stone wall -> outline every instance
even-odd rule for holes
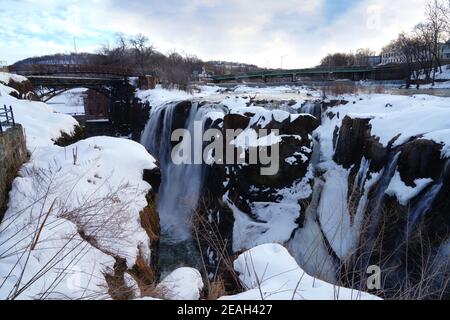
[[[17,175],[18,171],[22,165],[22,164],[26,162],[28,158],[28,154],[24,136],[22,126],[16,125],[17,127],[11,128],[0,134],[0,221],[1,221],[7,205],[8,195],[12,182]]]

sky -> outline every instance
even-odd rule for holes
[[[79,52],[96,52],[102,45],[113,44],[117,34],[133,35],[141,33],[147,36],[156,49],[164,53],[174,50],[195,55],[205,60],[224,60],[256,64],[262,67],[279,68],[282,60],[284,68],[297,68],[317,65],[326,53],[355,51],[359,48],[369,48],[378,51],[400,32],[409,30],[423,19],[425,0],[140,0],[0,0],[0,61],[6,61],[11,64],[20,59],[46,54],[74,52],[74,43]]]

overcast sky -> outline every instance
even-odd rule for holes
[[[147,35],[158,50],[164,53],[173,49],[196,55],[205,60],[225,60],[252,63],[264,67],[280,67],[281,56],[288,55],[284,59],[284,67],[294,68],[316,65],[327,52],[356,50],[361,47],[368,47],[378,51],[401,31],[408,31],[423,18],[424,0],[126,0],[0,0],[0,59],[11,63],[27,57],[58,52],[73,52],[75,40],[79,51],[95,52],[102,44],[113,43],[115,35],[119,32],[130,35],[140,33]]]

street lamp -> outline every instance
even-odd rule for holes
[[[288,55],[285,55],[281,56],[281,69],[283,69],[283,59],[287,57],[288,57]]]

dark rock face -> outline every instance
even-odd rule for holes
[[[162,177],[161,175],[161,171],[159,167],[152,169],[145,169],[143,173],[143,180],[149,183],[152,187],[154,193],[158,193],[161,182]]]
[[[12,92],[11,95],[12,96],[18,99],[28,99],[34,101],[38,101],[40,100],[38,96],[34,91],[34,87],[30,81],[29,80],[21,82],[17,82],[11,79],[7,85],[7,86],[16,90],[18,91],[16,92]]]
[[[173,113],[172,128],[172,132],[178,129],[180,129],[185,128],[186,122],[189,116],[191,109],[193,105],[190,101],[183,101],[176,105],[174,110]]]
[[[383,291],[379,294],[386,298],[395,298],[399,291],[424,282],[423,273],[437,272],[436,265],[439,265],[441,275],[450,274],[450,265],[443,263],[436,263],[438,249],[450,239],[450,179],[449,160],[443,159],[441,153],[442,145],[432,141],[418,138],[398,147],[390,145],[384,147],[371,135],[370,119],[353,119],[345,116],[336,138],[334,161],[350,171],[348,197],[348,202],[358,204],[361,199],[361,194],[355,191],[361,183],[361,178],[368,177],[373,173],[381,173],[381,178],[370,190],[365,210],[364,225],[369,227],[362,231],[360,240],[361,246],[345,264],[343,275],[343,279],[354,278],[355,272],[363,275],[370,264],[380,266],[385,272],[383,280]],[[389,196],[384,193],[397,170],[404,184],[412,188],[416,187],[415,179],[431,178],[433,182],[411,200],[407,206],[400,204],[396,197]],[[436,298],[436,292],[445,296],[450,296],[450,288],[448,283],[442,281],[431,284],[421,297],[411,294],[410,298]],[[365,168],[361,168],[361,161],[363,157],[371,163]],[[362,284],[367,280],[363,277]],[[349,286],[353,284],[343,282]]]
[[[406,145],[401,148],[402,151],[398,163],[399,171],[403,181],[409,186],[415,187],[415,180],[423,178],[432,178],[434,181],[438,179],[443,169],[444,162],[441,155],[442,146],[430,140],[418,139],[406,144]]]
[[[370,132],[371,128],[369,124],[370,119],[354,119],[347,116],[343,120],[338,139],[334,159],[336,163],[341,164],[344,168],[348,169],[354,164],[359,164],[365,151],[368,138],[370,137]]]
[[[280,137],[279,150],[279,171],[274,175],[261,175],[262,164],[243,164],[239,165],[215,164],[208,168],[201,204],[209,204],[199,210],[200,215],[212,222],[202,228],[199,234],[211,234],[211,228],[216,230],[226,245],[226,251],[230,257],[233,253],[233,228],[235,221],[232,210],[224,200],[225,194],[232,204],[256,223],[266,223],[253,210],[253,203],[280,203],[284,198],[277,192],[281,189],[287,188],[305,177],[308,171],[313,150],[313,140],[311,134],[319,125],[319,121],[315,117],[306,114],[298,115],[292,115],[281,121],[275,120],[274,116],[258,120],[253,112],[241,114],[226,114],[222,123],[216,122],[217,127],[224,131],[228,129],[254,130],[267,129],[269,135],[272,130],[279,130]],[[227,268],[220,263],[220,248],[212,248],[210,243],[203,241],[204,248],[202,252],[208,252],[204,256],[213,272],[218,266],[226,276]],[[249,149],[245,149],[247,162],[249,158]],[[237,155],[237,148],[233,153]],[[299,212],[299,222],[301,221]]]
[[[7,204],[8,193],[12,183],[18,173],[20,168],[28,159],[28,152],[26,146],[25,137],[23,133],[23,129],[21,125],[16,125],[15,127],[11,128],[0,134],[0,223],[2,220]]]
[[[229,114],[224,117],[223,124],[224,129],[231,129],[235,130],[245,128],[249,125],[250,121],[250,117],[244,116],[246,115],[234,114]]]

